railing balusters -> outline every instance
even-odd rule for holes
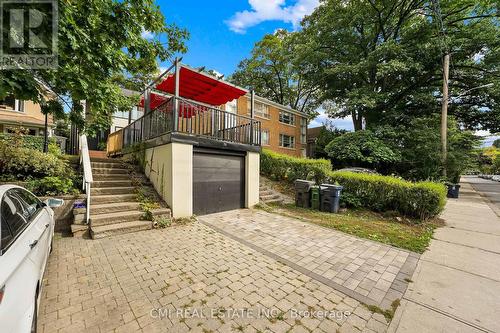
[[[215,108],[209,107],[179,98],[178,103],[179,110],[177,114],[178,120],[174,119],[174,108],[175,98],[173,97],[164,103],[130,124],[122,130],[123,147],[131,146],[143,141],[155,138],[166,133],[177,132],[220,140],[260,146],[261,144],[261,122],[245,116],[236,114]]]

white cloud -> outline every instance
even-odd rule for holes
[[[323,126],[326,121],[331,121],[336,128],[345,130],[352,131],[354,130],[352,118],[351,116],[348,116],[344,118],[329,118],[325,111],[320,109],[319,111],[318,109],[319,115],[309,123],[309,128]]]
[[[248,0],[252,10],[246,10],[235,13],[232,18],[227,21],[226,22],[230,29],[231,30],[237,33],[245,33],[247,28],[254,26],[262,22],[267,21],[275,20],[293,24],[294,28],[298,27],[301,20],[304,16],[310,14],[319,5],[319,0],[296,0],[295,4],[287,6],[285,4],[285,0]]]
[[[144,28],[141,34],[141,37],[147,39],[153,39],[154,37],[153,33],[150,31],[144,30]]]

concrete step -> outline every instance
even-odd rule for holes
[[[89,233],[89,229],[88,225],[84,224],[71,224],[71,230],[73,237],[82,238]]]
[[[128,201],[124,202],[114,202],[109,203],[97,204],[91,204],[90,209],[92,215],[103,214],[109,213],[126,211],[139,210],[140,204],[137,202]],[[73,210],[73,214],[76,215],[81,214],[85,214],[87,208],[77,208]]]
[[[97,181],[116,180],[128,180],[131,178],[129,174],[93,174],[93,178],[94,182]]]
[[[278,194],[270,194],[272,195],[268,195],[260,196],[260,200],[267,202],[269,200],[271,200],[280,199],[280,195]]]
[[[128,222],[111,224],[107,225],[99,226],[93,226],[90,231],[91,239],[97,239],[119,235],[139,231],[152,229],[153,225],[152,221],[143,221],[140,220],[136,221],[132,221]]]
[[[91,190],[91,194],[92,196],[96,195],[109,195],[113,194],[117,195],[120,194],[134,194],[136,188],[131,186],[129,187],[114,187],[96,188],[92,187]]]
[[[138,210],[132,210],[128,211],[124,211],[92,215],[90,216],[91,222],[92,227],[112,224],[132,221],[139,220],[143,219],[145,212]],[[170,215],[170,209],[166,208],[158,209],[153,211],[153,215]],[[78,214],[74,216],[74,224],[80,224],[84,223],[85,218],[85,214]]]
[[[263,197],[262,196],[272,195],[274,192],[270,190],[260,190],[259,192],[259,196]]]
[[[132,194],[109,195],[101,195],[91,196],[91,208],[93,204],[97,204],[115,203],[133,201],[137,200],[137,194],[134,193]]]
[[[281,198],[274,198],[276,199],[261,200],[264,202],[268,204],[273,203],[283,203],[283,199]]]
[[[97,168],[115,168],[119,169],[126,168],[122,163],[108,162],[91,162],[91,165],[92,169]]]
[[[119,174],[123,175],[124,174],[128,175],[129,174],[129,170],[124,168],[96,168],[92,167],[92,171],[93,175],[98,174],[108,175],[112,174],[115,175]]]
[[[91,162],[100,163],[117,163],[121,164],[122,162],[123,161],[119,159],[107,158],[99,158],[95,157],[97,158],[90,158]]]
[[[130,187],[132,186],[132,182],[129,177],[129,179],[127,180],[101,180],[95,181],[92,183],[92,187],[95,188],[99,188],[118,187]]]

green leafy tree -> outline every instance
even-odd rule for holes
[[[355,166],[356,167],[364,167],[373,168],[379,171],[384,171],[386,166],[396,163],[400,160],[400,156],[395,152],[372,132],[373,131],[365,130],[364,131],[350,132],[334,139],[326,146],[325,150],[332,161],[335,168]]]
[[[390,122],[409,122],[415,118],[429,115],[440,111],[440,95],[442,80],[442,57],[445,52],[451,52],[450,93],[450,112],[462,125],[472,129],[482,128],[497,131],[500,126],[500,110],[498,106],[500,97],[500,56],[499,52],[500,34],[498,22],[498,4],[492,0],[462,0],[424,1],[388,0],[348,1],[324,0],[316,10],[303,21],[303,30],[299,33],[296,57],[304,63],[308,80],[320,85],[323,100],[332,102],[335,106],[329,110],[332,117],[352,116],[355,131]],[[493,87],[472,89],[493,82]]]
[[[172,24],[166,24],[165,19],[160,10],[153,0],[59,0],[58,68],[53,70],[2,70],[0,78],[0,99],[8,95],[14,95],[21,99],[28,100],[41,104],[44,112],[56,114],[62,109],[62,103],[70,108],[70,119],[81,127],[85,127],[90,132],[109,125],[112,113],[117,110],[128,110],[136,100],[123,96],[119,87],[124,87],[140,89],[158,70],[157,62],[167,60],[177,52],[187,51],[183,41],[188,37],[188,33]],[[58,103],[45,103],[46,94],[41,87],[48,87],[59,96]],[[84,111],[80,103],[83,99],[88,103],[90,112],[84,119],[83,115]],[[156,38],[145,38],[144,31],[150,32]]]
[[[415,180],[441,180],[442,168],[441,160],[440,129],[439,116],[432,116],[412,119],[408,124],[402,124],[394,126],[379,126],[375,131],[377,137],[382,139],[392,150],[396,151],[401,157],[399,161],[391,166],[389,171],[400,175],[406,179]],[[480,144],[480,139],[471,131],[463,131],[451,116],[448,122],[448,154],[447,159],[448,181],[457,182],[464,171],[471,168],[477,157],[475,152]]]
[[[492,145],[492,146],[496,148],[500,148],[500,139],[495,139]]]
[[[340,136],[347,133],[347,130],[338,129],[332,124],[326,121],[324,125],[321,129],[315,143],[314,148],[314,158],[329,158],[328,154],[325,150],[326,147],[331,141]]]
[[[262,40],[256,43],[249,58],[242,60],[239,64],[237,69],[230,78],[230,81],[238,85],[252,89],[259,95],[281,104],[309,114],[314,115],[319,103],[318,86],[310,81],[306,80],[301,69],[295,63],[295,55],[297,48],[296,34],[288,32],[284,30],[279,30],[274,34],[269,34],[264,36]]]

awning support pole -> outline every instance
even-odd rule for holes
[[[253,146],[254,140],[254,130],[253,126],[254,116],[255,95],[255,93],[253,89],[251,91],[251,99],[250,104],[251,102],[250,111],[251,120],[250,123],[250,144],[252,144]]]
[[[174,110],[173,115],[174,119],[173,124],[174,128],[173,130],[174,132],[178,130],[179,107],[179,99],[180,77],[180,63],[178,58],[176,58],[175,61],[175,80],[174,101]]]

